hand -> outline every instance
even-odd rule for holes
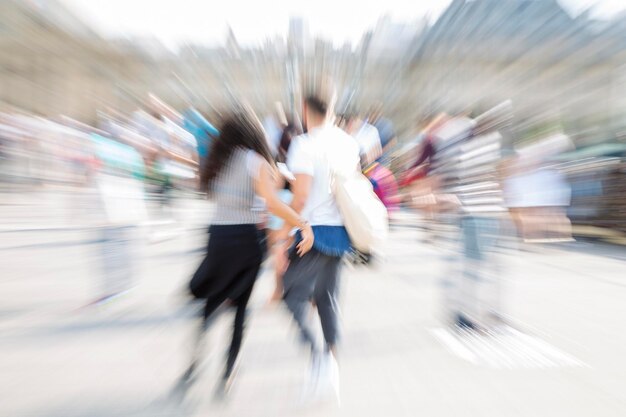
[[[307,223],[301,230],[302,240],[298,243],[297,248],[297,254],[301,257],[308,252],[312,248],[314,241],[314,237],[313,232],[311,226]]]

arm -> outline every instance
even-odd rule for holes
[[[296,180],[291,183],[291,189],[293,193],[293,198],[291,204],[291,209],[298,213],[302,211],[307,200],[311,188],[312,180],[312,176],[304,174],[295,174]],[[286,222],[278,234],[278,240],[284,241],[288,239],[289,233],[292,228]]]
[[[310,250],[313,244],[313,233],[310,225],[303,219],[299,216],[298,212],[282,202],[276,193],[272,176],[271,168],[268,163],[264,161],[259,168],[259,172],[255,180],[255,190],[257,194],[265,200],[268,210],[277,216],[285,220],[285,226],[282,228],[288,232],[293,227],[299,227],[302,233],[303,239],[298,246],[298,252],[300,257]],[[283,236],[282,231],[279,236]]]
[[[304,174],[295,175],[296,179],[292,185],[292,191],[294,195],[292,201],[291,206],[296,212],[300,213],[304,207],[309,195],[312,183],[312,176]]]

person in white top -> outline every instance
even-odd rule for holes
[[[290,171],[296,175],[296,184],[294,192],[300,191],[300,197],[295,199],[295,208],[302,204],[301,215],[313,225],[343,226],[343,221],[331,190],[332,170],[353,170],[359,162],[359,147],[355,140],[340,129],[330,124],[325,123],[310,129],[308,133],[297,137],[292,142],[287,158],[287,164]]]
[[[364,168],[371,164],[381,157],[383,152],[382,149],[381,140],[377,129],[372,125],[357,116],[350,116],[347,125],[347,132],[353,136],[358,143],[361,157],[361,165]]]
[[[339,331],[339,312],[338,295],[340,268],[342,255],[350,249],[350,241],[332,191],[333,172],[354,171],[359,167],[359,146],[351,136],[332,124],[332,100],[319,93],[305,98],[305,121],[308,132],[294,139],[287,154],[287,165],[296,178],[291,187],[294,195],[291,205],[312,226],[315,239],[311,251],[299,258],[292,250],[289,256],[289,264],[283,278],[284,291],[283,298],[300,329],[302,338],[312,348],[312,387],[326,387],[325,393],[338,395],[338,370],[335,358]],[[318,311],[325,343],[320,346],[311,327],[308,312],[311,306],[312,299]],[[289,228],[282,228],[283,238],[289,234]]]

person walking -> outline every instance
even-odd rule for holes
[[[244,108],[235,111],[225,119],[219,131],[219,136],[213,144],[206,167],[207,171],[202,186],[215,203],[215,212],[209,230],[210,236],[206,256],[195,273],[189,285],[191,293],[197,298],[206,299],[203,315],[202,334],[206,331],[216,310],[228,300],[236,309],[231,343],[223,375],[218,388],[218,393],[227,393],[232,385],[236,362],[243,338],[245,311],[258,273],[265,254],[265,230],[262,224],[263,213],[257,209],[259,198],[263,199],[268,210],[285,221],[290,227],[298,228],[302,239],[296,247],[297,256],[303,256],[311,249],[314,239],[311,227],[307,221],[278,198],[275,187],[276,168],[260,122],[250,110]],[[194,357],[190,366],[183,379],[189,381],[195,372],[198,357]]]
[[[498,169],[501,161],[503,137],[500,131],[506,131],[512,116],[511,101],[506,101],[473,119],[463,115],[451,118],[435,131],[433,166],[432,172],[438,185],[436,193],[437,215],[442,223],[446,223],[441,244],[448,249],[443,253],[451,254],[450,248],[461,248],[462,255],[456,260],[450,256],[448,260],[453,268],[460,265],[460,273],[447,273],[443,281],[446,320],[457,328],[472,331],[484,332],[493,331],[503,324],[502,313],[503,272],[501,268],[500,255],[508,229],[508,215],[504,205]]]
[[[293,199],[290,207],[301,213],[302,217],[311,223],[315,238],[312,250],[299,258],[293,249],[289,254],[289,264],[283,278],[283,299],[299,328],[302,338],[311,349],[311,384],[304,394],[325,394],[333,392],[339,400],[339,388],[338,369],[336,361],[340,314],[338,298],[340,283],[340,271],[342,256],[350,250],[350,241],[340,212],[332,192],[331,184],[334,172],[350,172],[359,169],[359,146],[352,137],[333,124],[333,113],[334,95],[330,89],[322,87],[319,91],[306,96],[304,103],[305,126],[308,132],[293,139],[287,157],[287,165],[296,178],[292,185]],[[309,321],[311,302],[315,303],[323,331],[324,345],[319,344]],[[283,238],[289,235],[289,226],[282,229]],[[295,243],[301,238],[296,234]]]

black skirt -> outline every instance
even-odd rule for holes
[[[252,286],[256,279],[256,275],[251,275],[249,271],[256,268],[258,270],[266,254],[266,233],[253,224],[242,224],[238,225],[212,225],[209,229],[209,238],[206,256],[196,271],[190,282],[189,287],[191,294],[197,298],[225,297],[229,299],[236,299]]]

